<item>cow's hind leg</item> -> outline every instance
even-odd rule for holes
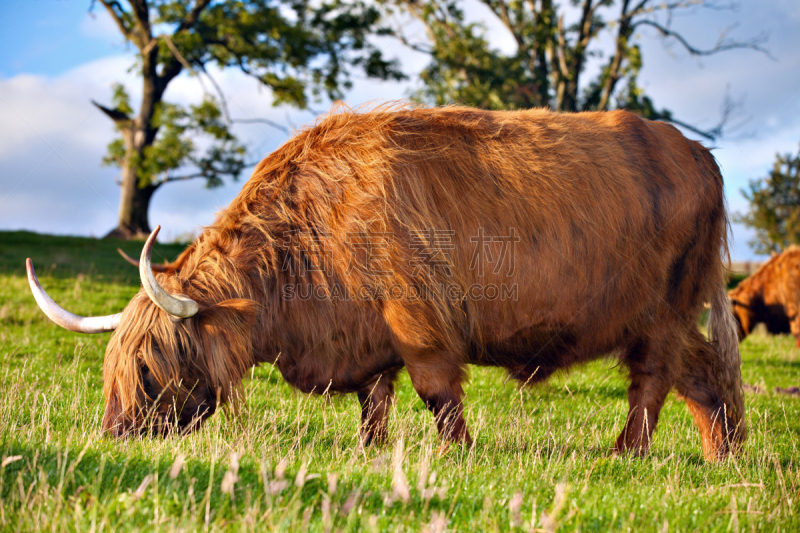
[[[629,346],[623,358],[629,369],[631,383],[628,390],[629,411],[625,427],[615,442],[615,452],[630,452],[640,455],[645,454],[650,446],[652,435],[655,429],[661,409],[667,396],[673,385],[669,355],[666,341],[655,342],[652,338],[638,341]]]
[[[458,358],[445,353],[416,352],[412,354],[404,354],[403,359],[414,387],[426,406],[434,415],[439,433],[443,439],[453,442],[464,442],[468,444],[472,443],[463,415],[463,403],[464,392],[462,386],[462,382],[465,377],[464,369]]]
[[[684,374],[678,378],[677,387],[679,394],[685,401],[701,434],[703,451],[707,460],[714,461],[726,457],[738,441],[740,434],[724,403],[723,396],[718,388],[714,364],[718,358],[712,345],[707,342],[699,332],[695,331],[690,334],[687,351],[684,357]]]
[[[357,392],[362,411],[361,418],[361,440],[364,445],[384,443],[388,435],[388,418],[394,395],[394,383],[397,374],[396,370],[381,374],[367,386]]]

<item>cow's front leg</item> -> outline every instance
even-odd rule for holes
[[[386,372],[381,374],[367,386],[358,391],[357,395],[362,408],[360,437],[363,445],[368,445],[372,443],[384,443],[388,435],[388,418],[394,395],[394,381],[396,377],[396,372]]]
[[[796,347],[800,348],[800,313],[797,312],[795,308],[795,314],[789,316],[790,322],[790,330],[792,334],[796,339]]]
[[[413,385],[418,394],[428,408],[434,415],[439,433],[443,439],[453,442],[464,442],[468,444],[472,443],[463,415],[463,404],[464,392],[461,384],[465,376],[464,369],[458,358],[447,353],[438,352],[436,353],[414,353],[403,357]]]

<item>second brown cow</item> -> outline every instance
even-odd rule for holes
[[[800,348],[800,247],[792,245],[780,254],[773,257],[756,271],[728,293],[733,309],[734,316],[739,326],[739,339],[743,339],[752,332],[756,325],[763,323],[770,334],[792,333],[796,338],[796,346]]]

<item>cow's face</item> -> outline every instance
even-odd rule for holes
[[[143,365],[140,370],[141,374],[142,391],[138,391],[131,411],[127,411],[123,406],[119,389],[113,388],[107,400],[102,425],[103,430],[116,437],[121,437],[138,433],[168,434],[172,432],[183,434],[199,428],[203,421],[215,412],[217,404],[216,394],[204,380],[197,380],[191,390],[183,386],[176,392],[174,388],[163,387],[156,379],[147,366]]]
[[[249,300],[231,300],[203,309],[192,318],[178,319],[166,313],[153,304],[145,293],[141,291],[124,311],[119,326],[108,344],[104,366],[104,393],[106,405],[102,428],[114,436],[144,433],[166,434],[172,432],[186,433],[200,427],[203,421],[215,412],[219,403],[228,400],[240,381],[243,373],[252,365],[251,328],[255,320],[257,304]]]
[[[751,314],[749,303],[741,300],[742,299],[731,298],[732,311],[738,327],[738,331],[739,341],[742,341],[750,332],[753,326],[752,313]]]
[[[145,243],[138,264],[143,288],[121,313],[106,316],[82,317],[61,308],[45,292],[37,278],[30,258],[26,262],[29,284],[39,306],[52,321],[69,330],[84,333],[114,332],[108,345],[104,365],[104,381],[105,413],[102,424],[103,429],[117,436],[149,431],[160,433],[194,430],[217,409],[219,403],[230,400],[243,375],[253,364],[252,330],[260,312],[260,304],[248,299],[226,299],[214,296],[213,289],[195,286],[172,269],[161,274],[161,283],[156,278],[150,261],[152,248],[159,231],[158,226]],[[204,273],[218,293],[224,287],[237,287],[240,292],[248,292],[249,278],[241,272],[231,274],[227,281],[225,272]],[[186,292],[198,293],[190,297]]]

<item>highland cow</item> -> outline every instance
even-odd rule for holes
[[[672,388],[685,400],[700,431],[706,458],[719,459],[738,447],[746,435],[736,328],[725,291],[723,263],[728,225],[721,174],[710,152],[672,127],[624,112],[558,114],[543,110],[493,112],[453,107],[438,109],[381,108],[368,113],[335,112],[295,136],[261,162],[239,195],[178,261],[155,276],[149,256],[157,229],[144,245],[140,265],[142,289],[118,316],[81,318],[58,307],[40,288],[29,261],[29,281],[44,312],[63,327],[88,332],[115,330],[109,342],[104,365],[105,429],[118,437],[132,432],[194,429],[222,403],[232,401],[245,372],[257,363],[273,363],[290,384],[306,393],[355,392],[362,406],[362,442],[385,439],[395,379],[403,367],[446,441],[472,441],[462,413],[467,364],[503,367],[524,385],[542,381],[558,370],[603,357],[613,357],[629,372],[629,414],[614,449],[645,453],[666,397]],[[697,322],[705,301],[712,301],[711,343],[698,331]]]
[[[761,323],[765,324],[767,331],[773,334],[792,333],[796,338],[796,346],[800,348],[800,247],[793,245],[781,253],[773,257],[756,271],[728,293],[734,316],[738,325],[739,339],[742,340],[751,333],[757,324]]]

